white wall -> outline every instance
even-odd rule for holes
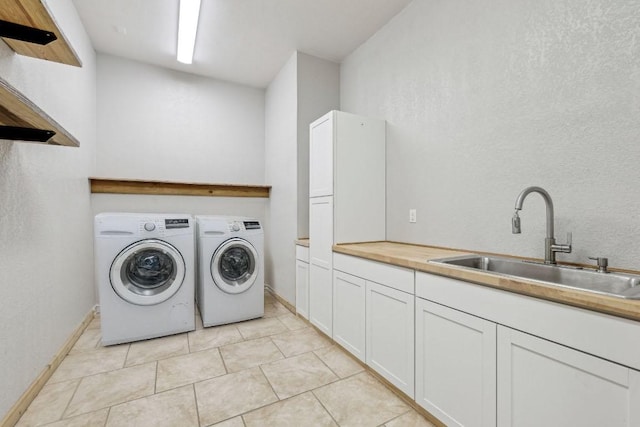
[[[556,237],[563,242],[567,231],[573,231],[573,254],[557,256],[561,260],[588,263],[587,256],[609,256],[611,266],[640,269],[640,220],[639,169],[640,149],[640,9],[635,1],[599,0],[569,0],[551,1],[497,0],[474,2],[459,0],[416,0],[343,62],[341,69],[341,107],[347,111],[388,119],[387,166],[387,238],[393,240],[527,256],[543,257],[544,203],[538,195],[529,195],[521,215],[523,235],[511,235],[510,221],[516,197],[526,186],[539,185],[550,191],[556,211]],[[408,224],[408,209],[418,209],[418,223]]]
[[[83,68],[78,68],[17,55],[0,41],[0,76],[38,105],[80,141],[80,148],[60,147],[0,140],[0,411],[0,420],[46,366],[94,305],[92,229],[88,178],[94,165],[95,135],[96,128],[95,55],[74,8],[70,0],[48,2],[56,20],[83,62]]]
[[[266,99],[266,150],[265,159],[267,180],[272,186],[267,218],[271,233],[267,240],[267,244],[269,255],[267,261],[272,271],[266,278],[266,282],[281,296],[291,303],[295,304],[295,252],[294,239],[301,237],[308,237],[308,212],[309,124],[328,111],[339,106],[339,68],[338,64],[311,56],[300,52],[294,52],[290,58],[267,88]]]
[[[268,249],[265,261],[266,271],[265,282],[278,294],[290,302],[295,302],[295,255],[294,242],[297,230],[297,67],[297,54],[294,53],[267,88],[265,107],[265,153],[266,181],[272,186],[269,204],[266,215],[269,232],[264,241]]]
[[[264,90],[225,82],[162,68],[100,53],[97,58],[98,130],[97,175],[106,177],[192,182],[247,184],[264,184]]]

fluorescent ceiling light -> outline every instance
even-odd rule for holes
[[[177,60],[180,62],[187,64],[191,64],[193,59],[199,16],[201,0],[180,0],[178,37]]]

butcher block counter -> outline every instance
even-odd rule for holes
[[[477,271],[439,264],[430,263],[429,260],[469,254],[473,253],[440,248],[385,241],[333,245],[334,252],[363,258],[457,279],[507,291],[556,302],[638,321],[640,321],[640,300],[629,300],[601,295],[585,291],[571,289],[550,285],[535,281],[502,276],[486,272]]]

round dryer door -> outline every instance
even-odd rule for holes
[[[248,241],[238,238],[234,238],[228,240],[221,244],[215,252],[212,258],[210,268],[214,282],[222,291],[232,294],[237,294],[248,290],[255,282],[258,275],[257,253],[254,247]]]
[[[119,253],[112,263],[110,274],[110,280],[113,288],[118,295],[128,302],[139,305],[152,305],[161,303],[172,297],[180,289],[185,277],[185,262],[179,251],[171,245],[160,240],[149,239],[132,244]]]

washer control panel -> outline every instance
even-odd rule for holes
[[[232,232],[248,231],[255,230],[261,230],[261,226],[259,221],[253,220],[230,220],[228,223],[229,231]]]
[[[167,233],[173,232],[180,232],[180,229],[187,229],[191,227],[190,222],[188,218],[156,218],[153,217],[149,218],[144,218],[139,221],[139,232],[142,234],[147,235],[151,233],[155,235],[163,236]]]
[[[139,224],[139,230],[142,235],[147,233],[154,232],[154,234],[162,234],[165,230],[165,225],[164,220],[160,219],[142,219]]]

